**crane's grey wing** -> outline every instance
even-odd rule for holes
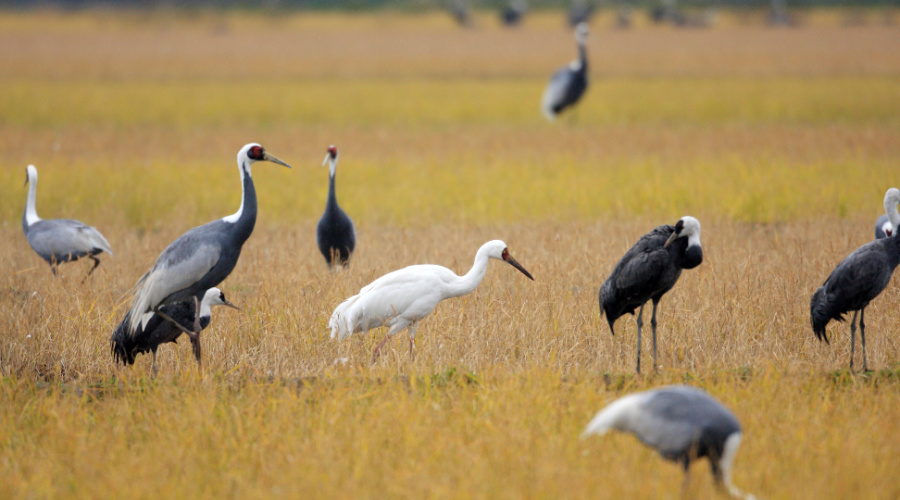
[[[33,226],[27,235],[28,240],[33,249],[43,257],[49,259],[51,255],[61,256],[71,254],[91,254],[101,250],[112,255],[110,247],[105,238],[94,228],[78,221],[66,219],[41,220]]]
[[[861,247],[846,258],[835,268],[825,283],[826,294],[827,300],[831,303],[842,306],[845,311],[858,309],[876,297],[888,284],[892,275],[893,269],[888,261],[887,254],[882,251],[881,244],[884,240],[876,240]]]
[[[554,73],[549,82],[543,94],[541,109],[547,119],[553,121],[557,112],[556,107],[562,102],[566,95],[573,76],[567,65]]]
[[[151,310],[169,295],[189,287],[205,276],[218,263],[221,253],[221,245],[217,240],[208,238],[201,232],[195,230],[204,228],[204,225],[183,235],[167,247],[160,256],[151,270],[141,278],[136,286],[131,313],[132,332],[136,330],[143,314]]]

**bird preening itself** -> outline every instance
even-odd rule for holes
[[[493,240],[482,245],[476,254],[474,264],[470,271],[463,276],[459,276],[447,268],[436,265],[413,265],[387,274],[377,279],[337,306],[330,319],[328,326],[331,330],[331,338],[342,340],[357,332],[363,332],[386,325],[390,329],[373,353],[373,363],[381,348],[389,338],[409,327],[410,355],[414,355],[413,344],[418,322],[432,312],[439,302],[445,299],[465,295],[473,291],[482,281],[490,259],[501,260],[511,265],[533,281],[532,275],[510,255],[507,245],[503,241]]]
[[[567,108],[575,105],[582,97],[588,86],[587,74],[588,68],[586,50],[586,42],[589,31],[588,25],[580,22],[575,29],[575,33],[578,49],[578,59],[556,71],[552,76],[544,92],[541,107],[543,113],[549,121],[554,121],[557,115]]]
[[[848,256],[838,264],[821,287],[817,289],[811,297],[810,310],[812,328],[817,338],[829,343],[825,326],[833,319],[843,322],[845,313],[853,312],[851,323],[851,352],[850,367],[852,371],[855,346],[856,320],[858,315],[863,359],[863,370],[867,371],[865,332],[865,309],[888,285],[895,269],[900,262],[900,238],[893,236],[877,239],[862,246]],[[893,227],[900,225],[900,216],[897,209],[900,198],[900,190],[891,187],[886,193],[884,199],[884,209]]]
[[[231,273],[238,261],[242,247],[253,231],[257,215],[257,199],[250,168],[256,161],[268,161],[290,168],[290,166],[269,153],[260,144],[250,143],[241,148],[237,156],[237,163],[242,185],[242,199],[240,207],[234,214],[192,229],[175,240],[162,252],[153,266],[136,284],[131,308],[128,328],[131,335],[135,334],[141,326],[146,328],[147,312],[154,312],[163,305],[194,300],[200,301],[207,290],[218,285]],[[194,332],[199,332],[199,325],[195,324]]]
[[[888,216],[885,214],[879,217],[876,222],[875,229],[875,239],[879,239],[887,237],[892,236],[894,226],[891,223]]]
[[[328,265],[332,269],[338,269],[348,264],[356,244],[356,230],[353,222],[350,218],[338,204],[335,193],[335,179],[338,156],[337,148],[333,144],[329,149],[322,166],[328,163],[330,171],[329,187],[325,210],[318,223],[317,230],[317,244]]]
[[[91,259],[94,264],[88,272],[87,277],[99,266],[100,262],[95,256],[106,251],[111,257],[113,253],[109,244],[102,234],[94,228],[76,220],[66,219],[56,219],[44,220],[39,217],[36,210],[36,195],[38,175],[35,165],[27,165],[25,183],[29,186],[26,204],[22,220],[23,230],[31,248],[50,265],[53,275],[57,275],[57,266],[61,263],[74,261],[84,257]]]
[[[731,495],[749,500],[755,497],[741,491],[731,483],[732,466],[741,441],[741,426],[732,412],[704,391],[689,386],[668,386],[662,388],[630,394],[620,398],[608,405],[593,418],[583,433],[582,439],[592,435],[602,435],[611,430],[632,433],[643,443],[657,450],[663,458],[683,464],[684,474],[683,493],[687,486],[689,466],[693,461],[707,456],[716,485],[725,486]]]
[[[152,373],[157,374],[157,349],[162,344],[171,342],[175,343],[182,333],[187,333],[193,346],[193,351],[199,367],[201,360],[201,353],[199,333],[193,330],[195,321],[199,323],[200,330],[205,329],[211,322],[211,306],[223,305],[237,309],[238,307],[226,299],[224,293],[219,289],[214,287],[206,291],[198,309],[194,299],[159,307],[159,313],[147,312],[147,321],[141,323],[134,335],[128,333],[129,317],[128,313],[114,331],[111,340],[111,349],[116,361],[126,366],[133,364],[137,354],[152,352]]]
[[[614,321],[626,313],[633,315],[636,308],[640,308],[637,317],[637,353],[636,372],[640,374],[642,322],[643,307],[648,300],[652,300],[653,308],[651,321],[654,371],[657,367],[657,322],[656,318],[657,306],[663,295],[674,287],[683,269],[693,269],[702,263],[703,256],[700,238],[700,222],[693,217],[684,215],[674,226],[668,225],[659,226],[639,239],[626,253],[603,284],[599,294],[601,314],[605,314],[612,334],[614,335]]]

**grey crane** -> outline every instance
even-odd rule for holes
[[[134,335],[141,323],[147,320],[145,313],[155,311],[161,305],[183,302],[195,297],[198,302],[207,290],[219,284],[231,273],[237,263],[242,247],[253,231],[257,215],[257,199],[250,167],[257,161],[268,161],[290,168],[290,166],[269,153],[258,143],[250,143],[241,148],[237,156],[237,163],[242,185],[242,201],[237,213],[192,229],[175,240],[162,252],[153,266],[136,284],[130,312],[129,325],[130,334]],[[199,332],[199,324],[195,324],[194,332]]]
[[[587,23],[579,23],[575,29],[575,33],[578,49],[578,59],[556,71],[551,78],[544,92],[541,105],[542,112],[548,120],[554,121],[557,115],[567,108],[575,105],[582,97],[588,86],[587,74],[588,66],[585,46],[589,30]]]
[[[851,351],[850,367],[852,371],[855,346],[856,321],[858,316],[863,359],[863,370],[867,371],[864,316],[866,307],[886,288],[890,281],[894,270],[900,262],[900,238],[892,236],[870,242],[860,247],[838,264],[823,284],[812,295],[810,305],[811,324],[817,339],[829,343],[826,327],[830,320],[844,321],[844,314],[854,311],[851,321]],[[900,190],[891,187],[886,193],[884,199],[885,212],[894,227],[898,227],[900,220],[897,207],[900,202]]]
[[[336,147],[333,145],[328,148],[328,152],[323,162],[323,166],[327,163],[330,169],[329,188],[325,210],[318,223],[317,230],[317,244],[329,267],[335,269],[348,264],[355,247],[357,238],[355,226],[352,220],[338,204],[335,193],[335,177],[338,158],[338,152]]]
[[[157,350],[160,345],[166,343],[175,343],[183,332],[188,334],[192,344],[195,357],[199,366],[201,362],[201,353],[199,333],[193,331],[195,321],[199,322],[201,331],[211,323],[211,307],[221,305],[239,309],[238,307],[226,299],[224,293],[219,289],[214,287],[206,291],[198,309],[193,298],[187,301],[160,306],[159,313],[144,313],[148,317],[133,335],[128,334],[129,315],[128,313],[114,331],[111,340],[111,350],[116,361],[126,366],[134,364],[136,356],[141,353],[152,352],[152,373],[157,374]]]
[[[651,321],[654,371],[657,367],[656,310],[661,297],[674,287],[683,269],[693,269],[702,263],[703,255],[700,240],[700,222],[693,217],[684,215],[674,226],[668,225],[660,226],[642,237],[626,253],[603,284],[599,294],[601,315],[605,313],[612,335],[615,320],[627,313],[633,315],[636,308],[640,308],[637,317],[637,355],[636,372],[640,373],[642,318],[644,306],[648,300],[652,300],[653,308]]]
[[[86,276],[90,276],[101,262],[95,256],[106,251],[111,257],[113,253],[109,244],[102,234],[94,228],[76,220],[66,219],[58,219],[44,220],[39,217],[36,210],[37,170],[34,165],[28,165],[26,171],[26,183],[29,187],[25,209],[22,220],[23,230],[31,248],[50,265],[52,273],[56,277],[58,264],[77,260],[83,257],[91,259],[94,263]]]
[[[744,493],[731,483],[732,466],[742,437],[740,424],[732,412],[704,391],[692,387],[676,385],[630,394],[620,398],[608,405],[593,418],[583,433],[582,439],[592,435],[602,435],[611,430],[631,433],[643,443],[657,450],[663,458],[683,464],[684,474],[683,490],[686,489],[690,462],[707,456],[716,485],[726,487],[731,496],[753,499],[753,495]]]
[[[875,239],[879,239],[887,237],[892,236],[893,230],[893,226],[890,221],[888,216],[884,214],[877,219],[875,227]]]

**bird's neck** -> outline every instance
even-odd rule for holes
[[[584,42],[580,41],[578,45],[578,53],[580,65],[580,69],[583,71],[586,71],[587,67],[586,46]]]
[[[202,301],[200,307],[200,312],[199,316],[201,319],[201,322],[203,318],[210,318],[211,316],[211,305],[205,301]]]
[[[900,231],[900,224],[900,213],[898,213],[897,206],[886,207],[886,213],[891,224],[892,224],[893,230],[892,236],[895,236],[898,231]]]
[[[234,224],[234,227],[239,233],[244,234],[244,241],[252,232],[255,225],[257,210],[257,201],[254,184],[250,172],[249,165],[245,167],[240,164],[239,169],[241,175],[242,187],[242,199],[241,204],[237,212],[222,219],[224,221],[228,223]]]
[[[486,273],[487,266],[490,259],[484,251],[480,250],[477,254],[472,268],[464,275],[460,277],[449,285],[448,297],[456,297],[468,294],[474,290],[482,281]]]
[[[23,227],[30,226],[41,220],[36,211],[36,191],[37,179],[29,179],[29,186],[25,210],[23,216]]]
[[[335,188],[335,171],[333,165],[332,167],[329,180],[329,187],[327,201],[327,207],[337,208],[338,204],[336,199]]]

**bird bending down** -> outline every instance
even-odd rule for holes
[[[339,269],[343,266],[348,265],[356,243],[356,230],[353,222],[338,204],[335,193],[335,178],[338,155],[337,148],[333,145],[328,148],[328,153],[322,165],[329,164],[330,172],[328,195],[325,210],[318,223],[317,230],[317,244],[328,265],[332,269]]]
[[[156,311],[159,306],[191,300],[201,300],[206,291],[222,282],[233,270],[238,260],[242,247],[253,231],[257,214],[257,198],[251,174],[251,165],[257,161],[268,161],[290,168],[290,166],[267,152],[259,144],[251,143],[242,147],[237,156],[237,162],[242,184],[242,201],[239,210],[234,214],[192,229],[175,240],[161,253],[153,267],[137,282],[130,311],[129,326],[130,334],[134,335],[140,326],[146,327],[147,313]]]
[[[581,23],[576,26],[575,32],[579,55],[578,59],[563,67],[554,73],[544,92],[541,107],[543,113],[549,121],[554,121],[557,115],[567,108],[575,105],[582,97],[588,86],[587,74],[586,41],[589,31],[587,23]]]
[[[817,338],[829,343],[825,326],[832,320],[843,321],[846,313],[853,311],[851,322],[851,351],[850,367],[852,371],[855,346],[856,321],[858,314],[863,357],[863,370],[867,371],[864,316],[866,307],[886,288],[890,281],[894,270],[900,262],[900,238],[894,235],[864,244],[838,264],[821,287],[817,289],[811,297],[810,310],[812,328]],[[900,202],[900,190],[891,187],[886,193],[884,199],[884,209],[893,227],[898,227],[900,220],[897,207]]]
[[[193,346],[193,351],[199,367],[201,362],[201,354],[199,332],[195,332],[195,322],[199,323],[199,330],[205,329],[211,323],[211,306],[223,305],[236,309],[240,309],[225,298],[224,294],[219,288],[211,288],[205,292],[198,311],[193,298],[187,301],[166,305],[159,307],[160,314],[149,312],[145,314],[148,318],[133,336],[128,333],[129,312],[115,330],[111,338],[111,350],[117,362],[121,361],[124,366],[134,364],[136,355],[151,351],[153,356],[152,373],[157,374],[157,349],[162,344],[171,342],[175,343],[182,333],[187,333]]]
[[[109,244],[102,234],[94,228],[76,220],[66,219],[58,219],[44,220],[39,217],[36,210],[36,194],[38,175],[34,165],[27,165],[25,182],[29,187],[25,209],[22,220],[23,230],[31,248],[50,265],[52,273],[56,277],[58,264],[77,260],[85,256],[95,262],[86,276],[89,276],[101,263],[95,256],[103,252],[113,255]]]
[[[890,221],[888,216],[885,214],[879,217],[876,222],[875,229],[875,239],[879,239],[887,237],[892,236],[893,230],[893,226]]]
[[[674,287],[683,269],[693,269],[702,263],[703,255],[700,240],[700,222],[693,217],[684,215],[674,226],[666,225],[660,226],[642,237],[626,253],[603,284],[599,294],[601,316],[605,313],[612,334],[614,335],[614,321],[627,313],[633,315],[636,308],[640,308],[637,317],[637,353],[636,372],[640,373],[642,318],[643,309],[646,302],[652,299],[653,309],[651,320],[654,370],[657,370],[657,322],[656,318],[657,306],[663,295]]]
[[[413,344],[418,322],[432,312],[440,301],[470,293],[480,284],[485,274],[489,259],[501,260],[511,265],[533,280],[532,275],[511,256],[505,243],[499,240],[493,240],[482,245],[476,254],[474,264],[470,271],[463,276],[459,276],[447,268],[436,265],[414,265],[384,275],[360,290],[358,294],[347,299],[336,307],[327,326],[331,329],[331,338],[342,340],[357,332],[364,332],[382,326],[391,328],[373,352],[373,363],[387,339],[409,327],[410,355],[414,355]]]
[[[732,496],[748,499],[754,499],[753,495],[742,492],[731,483],[732,465],[741,440],[741,429],[738,421],[729,410],[702,390],[686,386],[669,386],[661,388],[627,395],[611,403],[593,418],[581,436],[582,440],[591,435],[602,435],[611,430],[631,433],[643,443],[657,450],[663,458],[681,463],[684,469],[683,491],[687,488],[689,466],[692,461],[707,456],[717,486],[724,485]]]

